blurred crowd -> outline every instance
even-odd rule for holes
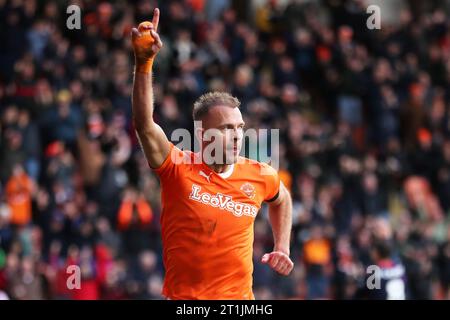
[[[133,58],[129,35],[132,27],[151,18],[154,6],[161,8],[160,32],[164,46],[154,64],[155,118],[169,136],[176,128],[192,129],[191,107],[196,98],[208,90],[228,91],[240,99],[246,127],[258,129],[280,128],[279,174],[293,196],[294,206],[291,254],[296,267],[290,277],[281,277],[259,262],[262,254],[272,249],[272,235],[265,206],[255,221],[254,267],[254,291],[257,299],[352,299],[365,278],[367,266],[373,263],[372,244],[379,239],[387,240],[406,269],[408,299],[450,299],[450,26],[448,1],[404,1],[395,23],[383,24],[381,30],[368,30],[365,0],[280,1],[182,0],[164,1],[69,1],[81,7],[81,30],[66,28],[68,1],[0,0],[0,299],[160,299],[163,275],[159,219],[160,193],[158,180],[148,167],[131,124],[131,101]],[[67,266],[78,265],[81,271],[81,289],[69,290]],[[254,150],[246,150],[246,156],[254,157]]]

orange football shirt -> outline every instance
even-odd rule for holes
[[[254,299],[252,290],[254,221],[263,201],[270,201],[278,196],[280,180],[276,171],[269,165],[241,157],[239,161],[227,173],[228,177],[217,173],[200,161],[198,153],[183,151],[171,144],[169,155],[160,167],[153,170],[159,175],[161,184],[162,209],[161,220],[163,251],[163,261],[166,270],[162,294],[169,299]]]

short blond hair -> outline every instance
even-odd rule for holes
[[[193,111],[193,119],[197,120],[201,119],[204,115],[206,115],[211,107],[219,105],[223,105],[228,106],[232,108],[239,108],[241,102],[237,98],[225,92],[209,92],[204,94],[198,98],[194,104]]]

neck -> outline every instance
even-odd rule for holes
[[[222,173],[228,171],[230,169],[231,165],[227,164],[211,164],[209,165],[208,165],[211,169],[217,173]]]

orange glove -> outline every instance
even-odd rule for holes
[[[158,26],[159,20],[159,9],[155,8],[152,22],[147,21],[140,23],[137,29],[135,28],[132,29],[132,43],[134,51],[135,57],[136,72],[145,73],[150,73],[152,69],[154,59],[156,55],[162,47],[162,43],[159,36],[156,31]]]

